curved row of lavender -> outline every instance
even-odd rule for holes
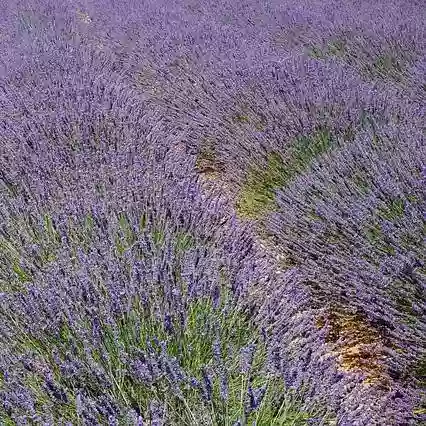
[[[302,407],[297,396],[285,391],[266,330],[253,323],[250,313],[257,308],[248,295],[250,284],[266,285],[272,272],[266,260],[256,256],[249,230],[240,227],[221,198],[204,195],[181,141],[186,134],[169,121],[165,110],[153,109],[122,77],[120,64],[111,57],[98,55],[78,40],[55,38],[57,27],[52,34],[43,34],[45,44],[22,42],[20,49],[22,56],[9,65],[1,84],[2,137],[1,168],[2,172],[1,351],[1,419],[4,424],[220,424],[288,422],[303,423],[312,418],[326,419],[324,408]]]
[[[251,281],[262,282],[269,279],[266,262],[254,256],[251,237],[223,206],[223,199],[204,196],[184,151],[180,151],[179,138],[158,111],[151,110],[119,77],[109,62],[103,63],[82,46],[65,57],[57,42],[54,51],[44,52],[39,64],[24,64],[15,74],[10,73],[2,86],[2,163],[1,362],[1,420],[6,424],[221,424],[265,417],[264,423],[275,417],[302,422],[316,413],[298,412],[283,391],[279,375],[272,368],[264,338],[251,323],[247,304],[243,303]],[[23,86],[22,74],[32,81]]]
[[[421,2],[358,2],[274,2],[202,3],[178,2],[87,2],[78,6],[42,1],[2,6],[3,23],[0,96],[1,244],[0,372],[1,420],[6,424],[270,424],[416,425],[424,415],[421,387],[424,383],[425,336],[424,223],[424,102],[424,32]],[[205,193],[199,177],[223,181],[240,221],[219,194]],[[259,237],[273,243],[281,265],[263,256],[254,240]]]

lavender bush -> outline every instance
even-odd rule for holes
[[[352,2],[249,1],[233,2],[92,1],[76,4],[40,0],[0,6],[0,243],[0,424],[221,425],[416,425],[425,419],[425,263],[424,22],[420,1]]]
[[[294,402],[283,400],[283,383],[278,374],[268,370],[265,343],[235,299],[239,289],[232,289],[228,276],[236,271],[210,261],[214,248],[171,234],[174,225],[160,231],[147,224],[130,250],[125,251],[104,228],[92,226],[93,239],[87,252],[80,246],[77,250],[77,259],[73,259],[70,245],[64,243],[58,250],[57,259],[34,276],[24,292],[3,294],[2,329],[7,347],[4,354],[8,362],[2,365],[2,398],[5,420],[63,423],[111,422],[116,421],[131,424],[139,416],[153,424],[226,424],[239,418],[264,424],[288,422],[302,423],[310,414],[297,411]],[[94,223],[100,223],[104,217],[95,217]],[[109,242],[114,252],[106,251]],[[21,389],[26,391],[20,396],[16,393]]]

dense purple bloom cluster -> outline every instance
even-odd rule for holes
[[[314,424],[348,426],[416,425],[425,417],[426,328],[425,189],[426,144],[424,139],[425,63],[424,10],[418,1],[265,1],[117,1],[93,0],[77,5],[47,0],[2,3],[0,7],[0,322],[0,424],[221,425]]]

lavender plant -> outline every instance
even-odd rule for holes
[[[160,241],[157,236],[155,226],[140,229],[135,243],[130,240],[126,249],[117,244],[116,236],[122,232],[124,215],[120,215],[119,228],[111,234],[101,226],[103,216],[96,216],[92,227],[93,236],[86,254],[82,243],[77,249],[77,260],[73,261],[71,241],[58,248],[58,257],[49,267],[35,273],[34,284],[27,283],[25,292],[3,293],[2,327],[7,363],[2,366],[3,421],[42,421],[84,423],[90,419],[101,423],[115,419],[123,422],[126,416],[140,416],[155,425],[157,413],[152,411],[152,403],[157,400],[165,410],[163,422],[170,424],[227,424],[240,418],[244,422],[255,420],[260,424],[303,424],[311,415],[296,410],[296,402],[285,397],[282,378],[266,369],[266,345],[235,297],[238,289],[233,288],[222,268],[215,273],[213,265],[208,262],[210,247],[203,250],[198,241],[192,249],[185,238],[172,236],[173,223],[167,224]],[[25,399],[18,404],[13,395],[17,388],[25,389]],[[189,270],[196,271],[197,277],[189,275],[189,282],[181,278]],[[104,253],[105,242],[112,244],[113,251]],[[217,280],[205,281],[213,273]],[[130,234],[130,220],[126,226]],[[208,270],[201,269],[204,262]]]
[[[283,380],[279,375],[264,370],[266,342],[262,342],[243,302],[249,280],[257,280],[250,263],[243,267],[251,247],[246,235],[232,222],[227,232],[219,199],[207,199],[200,193],[195,175],[174,141],[158,145],[141,136],[150,123],[140,107],[132,107],[132,94],[120,99],[124,87],[85,68],[84,48],[73,55],[76,76],[88,74],[82,90],[53,72],[63,62],[59,54],[43,53],[42,60],[50,60],[52,84],[45,86],[32,75],[34,84],[31,90],[52,98],[55,105],[65,105],[66,115],[51,115],[52,120],[41,127],[35,124],[46,113],[45,104],[31,98],[33,113],[24,124],[16,122],[13,115],[24,102],[13,97],[18,83],[8,75],[3,98],[5,151],[2,180],[2,341],[2,421],[14,424],[29,422],[96,424],[148,421],[152,424],[227,424],[239,420],[244,423],[257,419],[260,424],[289,422],[304,424],[311,414],[297,410],[298,401],[285,394]],[[250,344],[258,344],[253,366],[240,371],[239,350]],[[82,118],[66,97],[79,94],[88,107]],[[20,155],[20,174],[8,164],[9,155]],[[62,94],[49,92],[57,82],[66,88]],[[134,124],[125,124],[122,119],[131,112]],[[25,141],[20,140],[19,127],[27,132]],[[146,155],[143,163],[136,154],[138,150]],[[92,56],[91,60],[95,68],[99,58]],[[102,111],[95,107],[106,102]],[[42,61],[38,71],[46,69]],[[126,177],[120,176],[126,165]]]
[[[424,90],[424,22],[419,2],[327,2],[188,2],[122,2],[91,1],[78,5],[39,0],[0,5],[0,257],[0,413],[2,424],[262,424],[415,425],[424,415],[425,302],[424,291]]]

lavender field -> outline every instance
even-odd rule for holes
[[[0,3],[0,426],[24,425],[223,426],[426,426],[426,3],[422,0],[139,0],[5,0]]]

